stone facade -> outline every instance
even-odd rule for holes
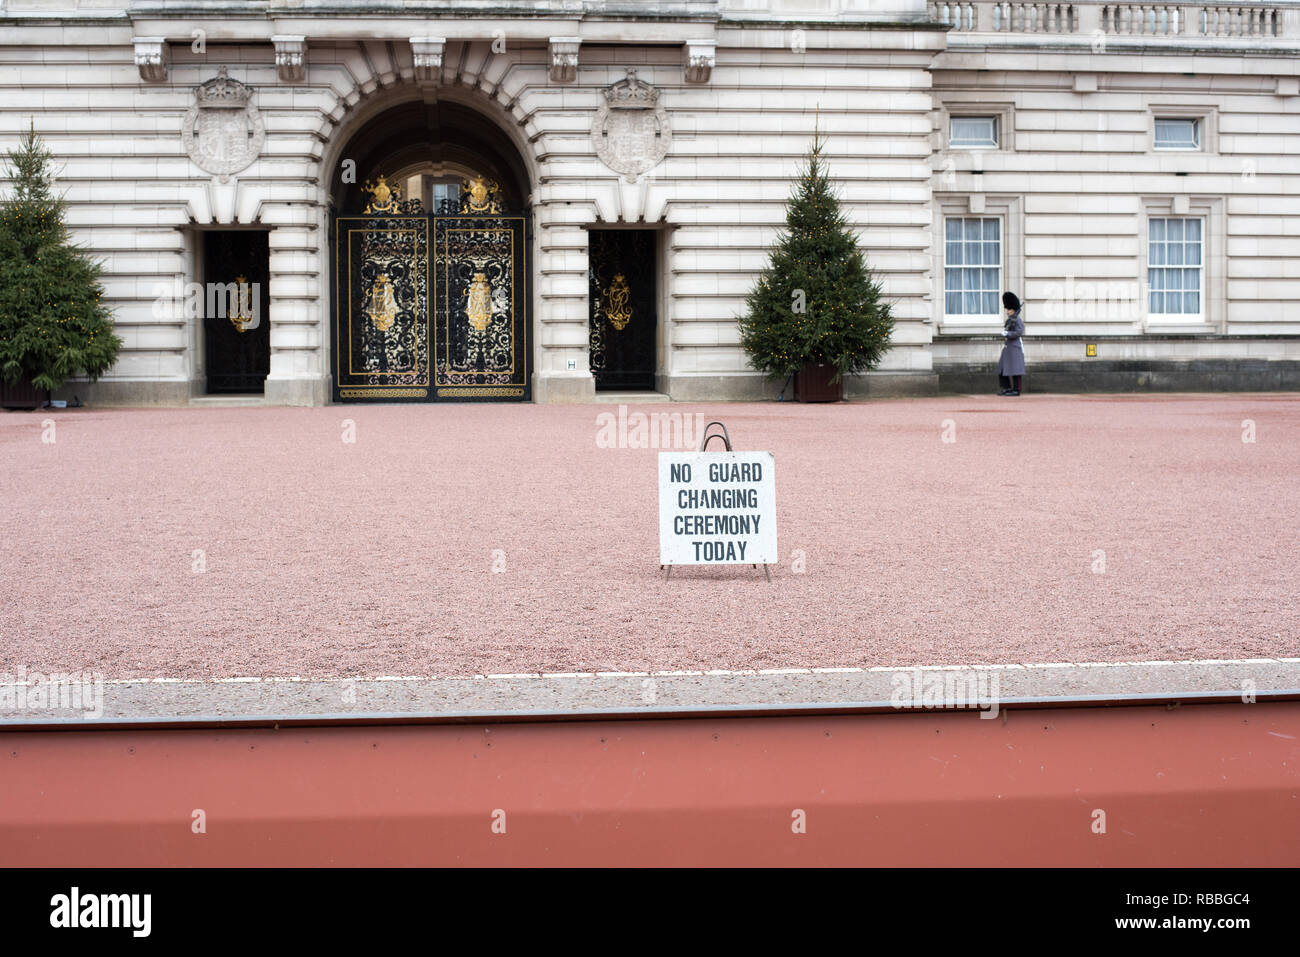
[[[659,230],[657,388],[677,400],[774,397],[780,386],[754,375],[739,347],[735,319],[783,219],[785,200],[816,127],[828,135],[832,174],[898,318],[893,347],[878,372],[850,384],[851,395],[921,394],[990,379],[999,326],[988,315],[948,314],[946,224],[997,220],[997,286],[1018,290],[1027,304],[1029,372],[1065,388],[1300,387],[1300,8],[1297,4],[924,3],[920,0],[665,0],[651,3],[496,0],[453,4],[202,0],[0,0],[0,146],[9,147],[32,122],[56,155],[75,236],[106,265],[105,289],[126,348],[110,376],[68,389],[102,403],[183,404],[206,391],[202,336],[194,320],[158,305],[159,291],[194,281],[205,229],[269,229],[270,365],[264,399],[271,404],[324,404],[330,395],[329,219],[336,173],[357,130],[401,104],[458,104],[509,138],[527,175],[533,219],[533,399],[545,402],[590,401],[595,390],[588,364],[588,228],[638,226]],[[1198,314],[1159,315],[1150,309],[1151,220],[1198,219]],[[636,129],[602,137],[608,90],[630,73],[657,92],[663,154],[640,155]],[[220,121],[196,128],[197,91],[222,73],[253,91],[246,114],[219,108]],[[1156,149],[1155,120],[1194,120],[1196,148]],[[952,146],[953,116],[993,121],[995,144]]]

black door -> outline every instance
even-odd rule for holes
[[[590,230],[589,241],[590,363],[597,390],[653,390],[655,386],[657,324],[656,307],[656,232],[652,230]]]
[[[216,231],[204,233],[204,296],[202,306],[204,328],[207,393],[262,393],[270,365],[269,324],[269,258],[268,233],[264,231]]]

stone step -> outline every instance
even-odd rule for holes
[[[608,404],[668,403],[672,401],[668,394],[652,391],[606,392],[597,391],[595,397],[594,402]]]
[[[217,408],[236,407],[261,406],[265,404],[264,396],[260,394],[233,394],[226,395],[192,396],[189,401],[190,407],[213,407]]]

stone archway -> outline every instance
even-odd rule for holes
[[[407,99],[357,120],[331,165],[329,227],[331,376],[335,401],[515,401],[531,399],[532,317],[530,182],[525,161],[506,132],[474,108],[449,100]]]
[[[478,106],[442,97],[427,101],[421,98],[399,100],[377,112],[359,114],[326,167],[329,199],[338,214],[363,204],[362,186],[367,171],[388,165],[390,174],[401,168],[427,163],[474,169],[498,183],[514,205],[527,206],[532,187],[529,166],[513,138]],[[354,182],[345,182],[346,162],[351,161],[357,173]]]

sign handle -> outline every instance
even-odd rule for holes
[[[706,451],[708,443],[711,438],[722,438],[727,451],[733,451],[733,447],[726,428],[722,422],[718,421],[712,421],[705,426],[702,442],[699,451],[702,452]],[[716,433],[709,435],[709,429],[714,425],[719,426],[722,430],[721,436]]]

